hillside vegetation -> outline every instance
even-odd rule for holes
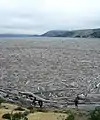
[[[100,38],[100,29],[86,29],[82,30],[76,30],[68,31],[64,30],[66,31],[62,30],[63,31],[59,30],[55,30],[49,31],[46,33],[42,34],[42,36],[51,37],[69,37],[76,38],[74,37],[85,38]]]
[[[12,120],[99,120],[100,118],[100,110],[96,108],[95,110],[90,112],[90,113],[86,111],[82,110],[78,110],[78,111],[74,109],[66,108],[66,110],[64,109],[57,109],[53,108],[49,109],[50,108],[46,109],[48,108],[23,108],[13,104],[6,103],[2,103],[0,107],[0,120],[11,120],[10,116],[11,117],[12,115]],[[98,113],[97,115],[94,113]]]

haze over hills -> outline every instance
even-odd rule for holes
[[[35,35],[25,34],[0,34],[0,37],[35,37],[39,35]]]
[[[75,37],[82,38],[100,38],[100,28],[96,29],[90,29],[76,30],[69,31],[65,30],[52,30],[40,35],[35,35],[33,34],[34,35],[30,34],[0,34],[0,37],[66,37],[77,38]]]

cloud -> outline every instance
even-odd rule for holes
[[[3,0],[1,1],[0,2],[0,33],[26,33],[35,34],[40,33],[38,34],[45,32],[49,30],[56,29],[67,30],[76,29],[91,28],[100,27],[100,14],[99,16],[100,10],[100,4],[99,0]]]

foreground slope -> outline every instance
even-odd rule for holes
[[[4,120],[2,117],[3,115],[9,113],[11,114],[12,111],[14,112],[12,114],[22,112],[20,113],[24,113],[26,110],[28,113],[27,117],[28,119],[29,120],[67,120],[67,119],[70,114],[73,115],[74,115],[74,120],[87,120],[88,116],[88,112],[83,110],[78,110],[78,111],[74,109],[67,109],[69,108],[63,109],[54,109],[56,108],[51,109],[41,108],[42,111],[41,112],[37,110],[40,110],[40,108],[36,108],[36,111],[35,108],[33,108],[34,112],[30,111],[28,110],[30,109],[24,108],[23,107],[24,111],[16,110],[18,111],[14,110],[19,107],[18,106],[13,104],[5,103],[3,103],[0,107],[0,120]],[[71,120],[73,120],[72,118]]]

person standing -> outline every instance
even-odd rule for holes
[[[41,109],[43,105],[43,101],[42,100],[38,100],[38,103],[40,107]]]
[[[78,111],[78,106],[79,100],[78,94],[74,101],[75,107]]]
[[[35,108],[36,104],[36,98],[35,96],[32,102],[32,103],[34,106]]]

